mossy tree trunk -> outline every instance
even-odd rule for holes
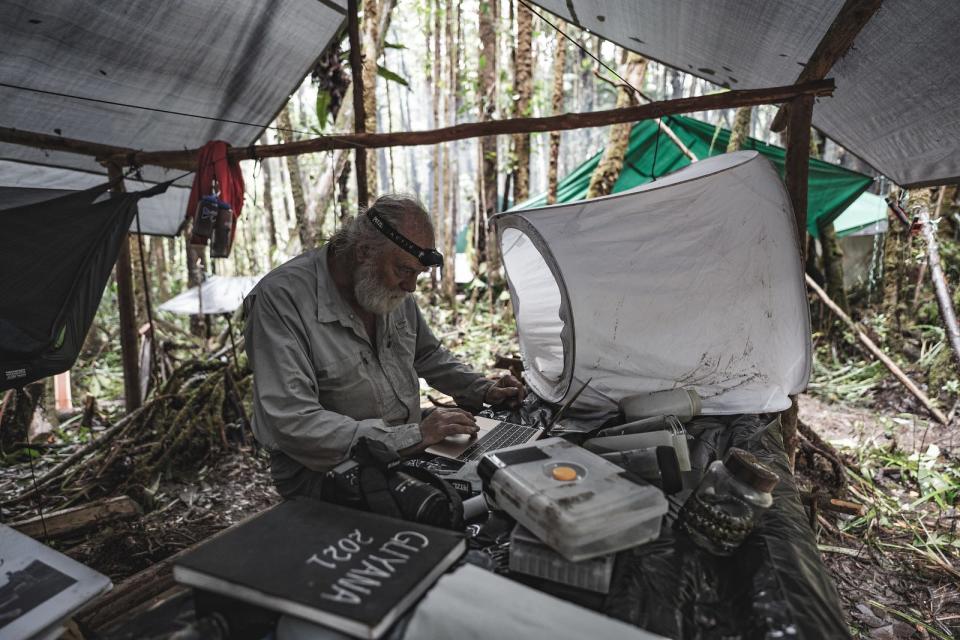
[[[498,209],[498,150],[496,137],[489,136],[481,139],[480,193],[481,207],[477,222],[477,245],[476,257],[478,265],[487,263],[489,280],[496,253],[496,242],[491,230],[487,226],[487,222]],[[491,121],[496,114],[497,98],[497,9],[499,3],[495,0],[481,0],[479,8],[479,35],[482,46],[482,52],[479,63],[480,93],[480,121]]]
[[[592,175],[588,189],[587,198],[593,198],[610,194],[621,173],[632,127],[631,123],[611,125],[607,144],[597,167]],[[621,73],[630,85],[641,90],[647,64],[647,60],[638,54],[629,52],[624,60]],[[618,89],[616,108],[622,108],[639,104],[638,97],[630,87],[622,86]]]
[[[555,49],[555,56],[553,66],[553,79],[552,112],[555,116],[563,112],[564,83],[564,73],[566,40],[559,32],[556,36]],[[555,204],[557,199],[558,168],[561,134],[558,130],[550,133],[550,146],[548,166],[548,173],[547,204]]]
[[[516,98],[514,117],[528,117],[530,110],[530,102],[533,87],[532,46],[532,12],[524,5],[517,4],[517,35],[514,86]],[[514,185],[514,202],[520,202],[529,198],[530,133],[514,135],[514,157],[516,175]]]
[[[315,231],[312,223],[313,217],[308,213],[300,169],[298,156],[290,155],[285,158],[288,170],[298,237],[300,241],[302,250],[309,250],[315,246]],[[292,107],[288,104],[279,114],[277,120],[277,125],[279,129],[279,134],[284,143],[289,143],[295,141],[290,113]]]
[[[753,112],[753,108],[749,106],[737,108],[735,113],[733,126],[726,150],[727,153],[738,151],[742,147],[743,143],[749,136],[750,126]]]
[[[378,0],[362,0],[363,16],[361,40],[362,52],[362,79],[365,120],[364,126],[367,132],[377,132],[377,108],[376,89],[377,83],[380,34],[380,12],[383,4]],[[378,190],[377,157],[377,149],[368,149],[366,153],[367,167],[367,186],[370,203],[374,201]]]

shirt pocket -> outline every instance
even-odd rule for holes
[[[378,404],[374,387],[366,370],[361,353],[353,353],[343,357],[332,359],[321,364],[316,369],[316,374],[318,393],[318,401],[326,408],[356,419],[365,419]]]
[[[415,331],[408,320],[402,319],[393,324],[393,352],[398,362],[412,370],[414,365],[416,350],[417,336]]]

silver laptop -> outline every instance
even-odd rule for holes
[[[534,427],[480,417],[475,418],[480,433],[472,436],[462,434],[448,437],[443,441],[426,449],[427,453],[464,462],[476,460],[489,452],[516,445],[525,444],[545,437],[568,408],[592,380],[591,377],[560,408],[546,427]]]

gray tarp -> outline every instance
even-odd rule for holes
[[[827,74],[837,82],[835,96],[818,100],[813,113],[813,124],[831,138],[904,187],[922,183],[947,183],[960,179],[960,36],[960,3],[955,0],[886,0],[857,38],[851,51]],[[793,84],[844,3],[840,0],[808,0],[801,2],[758,0],[675,1],[669,0],[534,0],[538,5],[601,36],[675,68],[734,89],[742,89]]]
[[[150,150],[194,148],[216,138],[241,147],[255,142],[344,22],[346,0],[167,0],[130,0],[120,3],[91,0],[7,0],[0,12],[0,83],[255,124],[236,124],[80,100],[0,86],[0,122],[2,126],[130,148]],[[91,157],[0,143],[0,159],[46,166],[104,175],[104,169]],[[164,198],[164,224],[149,223],[157,234],[174,234],[183,217],[181,189],[171,188]],[[89,183],[67,185],[64,176],[49,175],[50,181],[24,183],[22,173],[0,162],[0,185],[57,188],[85,188]],[[158,183],[183,173],[148,166],[143,172],[145,180]],[[143,202],[141,224],[146,223],[147,201]],[[178,183],[189,188],[191,176]]]
[[[233,313],[242,305],[244,297],[256,286],[262,276],[221,276],[211,275],[204,281],[200,287],[192,287],[161,304],[158,310],[184,315]]]

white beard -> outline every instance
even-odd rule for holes
[[[408,294],[402,291],[389,290],[381,281],[376,269],[372,263],[368,263],[359,266],[355,274],[354,294],[359,304],[367,311],[376,315],[388,315],[402,304]]]

